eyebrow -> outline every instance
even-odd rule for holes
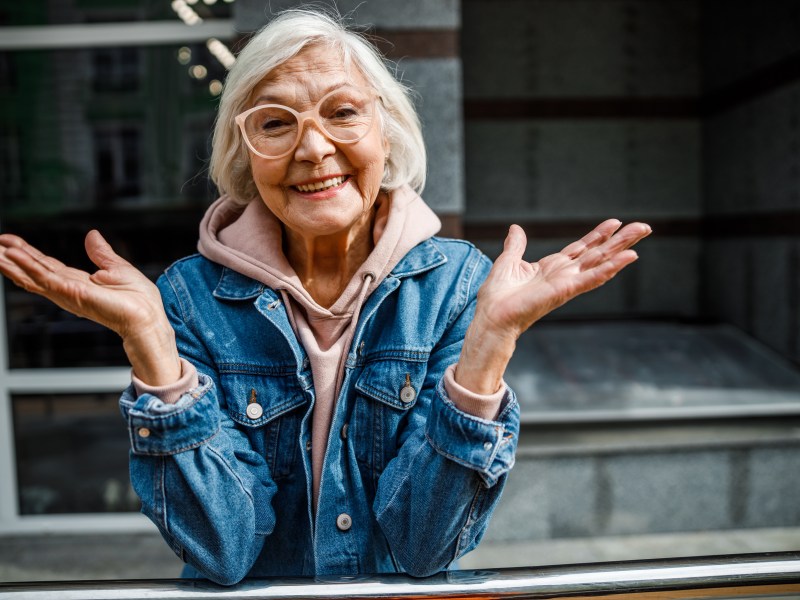
[[[252,106],[257,106],[261,104],[284,104],[285,98],[278,94],[262,94],[253,100]],[[330,92],[341,87],[358,87],[347,81],[337,81],[323,89],[319,98],[321,98]]]

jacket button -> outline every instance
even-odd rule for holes
[[[145,427],[140,427],[137,432],[140,437],[145,438],[149,438],[150,434],[151,433],[149,429]]]
[[[263,414],[263,409],[261,405],[257,403],[249,403],[246,409],[246,413],[248,417],[252,420],[256,420],[260,418]]]
[[[307,452],[310,452],[312,447],[312,443],[309,439],[309,441],[307,441],[305,447]]]
[[[348,423],[346,423],[342,426],[340,434],[341,439],[346,440],[348,435]]]
[[[405,382],[400,392],[400,398],[403,403],[408,404],[414,401],[416,396],[416,392],[414,388],[411,383],[410,374],[406,373]]]
[[[350,529],[352,525],[352,519],[347,513],[343,513],[338,516],[336,521],[337,527],[340,531],[346,531]]]
[[[413,387],[409,386],[402,387],[400,394],[400,398],[402,402],[407,404],[413,402],[416,396],[416,393]]]

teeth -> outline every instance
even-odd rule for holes
[[[340,185],[345,180],[345,176],[338,176],[333,178],[332,178],[310,184],[298,185],[296,186],[299,191],[308,193],[323,190]]]

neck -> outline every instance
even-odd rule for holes
[[[304,235],[300,232],[285,228],[285,251],[288,261],[299,277],[304,287],[319,305],[328,308],[335,303],[359,268],[366,260],[374,247],[372,233],[375,212],[373,208],[348,230],[331,235],[317,236]]]

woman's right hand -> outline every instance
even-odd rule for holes
[[[21,288],[44,297],[77,316],[87,318],[113,330],[122,337],[125,350],[137,376],[150,385],[166,385],[180,378],[180,367],[173,331],[166,316],[157,287],[130,263],[115,253],[98,231],[94,230],[85,236],[86,253],[99,270],[91,274],[65,265],[57,259],[47,256],[17,236],[8,234],[0,235],[0,271]]]

